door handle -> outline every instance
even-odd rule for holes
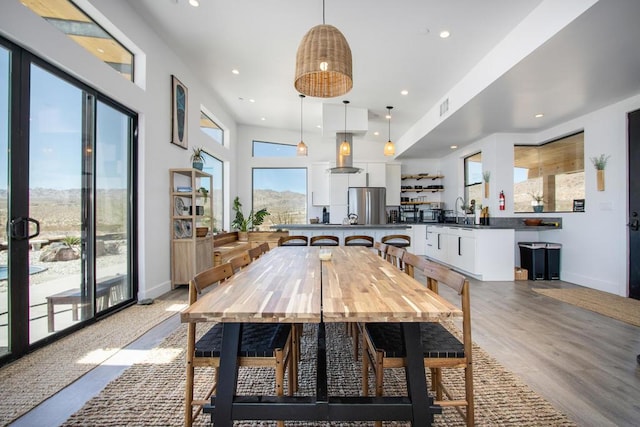
[[[461,237],[458,237],[458,255],[461,256],[462,256],[461,249]]]
[[[7,233],[12,239],[17,240],[24,240],[32,238],[38,236],[40,233],[40,226],[39,221],[32,218],[27,218],[17,217],[19,218],[12,219],[8,225]],[[35,234],[29,235],[29,223],[33,223],[36,225],[36,229]]]
[[[639,220],[637,219],[633,219],[629,225],[628,223],[628,225],[632,231],[638,231],[640,228]]]

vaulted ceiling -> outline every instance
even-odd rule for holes
[[[340,104],[347,98],[352,106],[369,110],[369,131],[362,137],[380,151],[387,139],[386,105],[393,105],[392,138],[398,142],[397,157],[435,158],[449,153],[451,144],[459,147],[496,132],[537,132],[640,92],[639,0],[452,0],[347,1],[325,0],[325,21],[341,30],[350,44],[353,57],[353,90],[342,97],[305,99],[304,133],[320,133],[322,103]],[[300,101],[293,85],[296,49],[308,29],[323,22],[322,0],[199,0],[199,7],[191,7],[188,0],[127,0],[217,95],[238,124],[300,130]],[[439,38],[440,30],[449,30],[449,38]],[[334,136],[324,135],[327,143],[335,144]],[[448,110],[440,115],[441,104],[448,104]]]

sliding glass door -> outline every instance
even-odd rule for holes
[[[0,44],[0,147],[3,174],[0,178],[0,335],[0,356],[19,356],[34,346],[47,342],[50,338],[103,312],[132,301],[135,290],[133,268],[135,261],[133,226],[134,214],[132,194],[135,115],[17,47],[3,49]]]

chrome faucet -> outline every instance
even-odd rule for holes
[[[459,223],[459,215],[457,215],[461,212],[465,214],[465,224],[466,222],[466,211],[464,210],[466,203],[463,197],[458,197],[455,202],[454,206],[455,216],[455,220],[456,224]],[[461,207],[462,211],[458,211],[458,204],[459,200],[461,203]]]

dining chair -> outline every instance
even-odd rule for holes
[[[312,236],[310,240],[310,246],[339,246],[339,239],[337,236],[329,235],[320,235],[318,236]]]
[[[269,252],[270,248],[269,244],[268,242],[264,242],[259,245],[259,246],[263,254]]]
[[[252,260],[247,250],[245,252],[230,259],[229,262],[231,265],[233,269],[234,273],[242,269],[248,265],[252,262]]]
[[[308,237],[303,235],[291,235],[287,236],[283,236],[279,238],[278,242],[278,246],[308,246]]]
[[[187,343],[184,426],[191,427],[193,420],[200,414],[204,405],[210,402],[210,398],[215,392],[217,386],[222,338],[222,331],[223,323],[217,323],[206,332],[201,338],[196,341],[196,326],[203,326],[207,323],[188,322],[187,331]],[[291,324],[283,323],[244,323],[242,329],[242,334],[240,340],[240,349],[238,354],[239,366],[270,367],[275,368],[275,394],[281,397],[284,393],[284,373],[288,370],[288,394],[292,396],[294,389],[294,373],[292,347],[292,329]],[[194,304],[204,291],[221,283],[233,276],[233,268],[230,263],[225,263],[201,272],[192,279],[189,284],[189,305]],[[214,374],[213,383],[203,399],[194,399],[195,367],[214,367]],[[284,422],[278,421],[278,427],[284,427]]]
[[[354,235],[350,236],[346,236],[344,240],[344,246],[357,246],[374,247],[374,241],[373,237],[365,235]]]
[[[386,259],[386,256],[388,245],[380,242],[375,241],[377,242],[374,242],[374,249],[376,249],[378,253],[378,255],[384,259]]]
[[[389,245],[401,248],[407,247],[411,245],[411,237],[407,235],[392,234],[394,235],[386,235],[381,238],[381,242]]]
[[[469,426],[474,426],[474,397],[472,363],[472,350],[469,282],[464,276],[442,265],[428,261],[424,271],[429,288],[437,293],[438,285],[444,285],[456,291],[459,296],[463,314],[462,323],[462,334],[460,338],[438,322],[425,322],[420,324],[421,343],[424,359],[424,366],[431,370],[432,388],[435,392],[435,404],[455,407]],[[400,323],[369,323],[364,326],[362,344],[363,348],[362,391],[364,395],[368,395],[368,370],[370,365],[375,375],[375,396],[383,396],[383,368],[399,368],[405,366],[406,350],[404,346]],[[443,383],[442,371],[446,368],[464,369],[464,397],[454,392]]]
[[[389,245],[387,248],[386,257],[387,261],[394,265],[403,271],[404,265],[402,261],[402,258],[405,252],[405,249]]]
[[[422,271],[433,262],[429,261],[422,257],[416,255],[405,250],[405,251],[402,257],[402,261],[404,265],[404,270],[410,277],[415,277],[415,270]]]
[[[262,250],[259,245],[248,250],[249,257],[250,257],[253,262],[255,260],[262,256],[263,254]]]

